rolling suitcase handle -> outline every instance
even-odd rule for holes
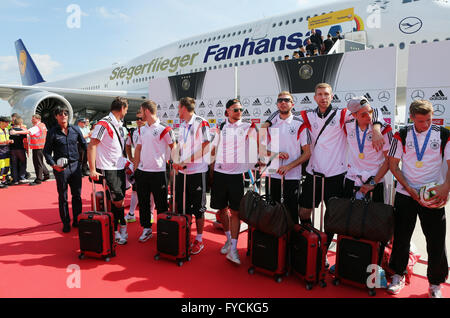
[[[106,181],[103,171],[101,176],[103,183],[104,204],[104,212],[108,212],[107,209],[107,204]],[[96,195],[96,190],[95,181],[89,177],[90,182],[91,180],[92,186],[92,199],[94,200],[93,205],[93,212],[99,212],[101,211],[97,211],[97,207],[95,203]]]
[[[321,192],[320,213],[320,231],[323,232],[323,227],[324,211],[323,207],[324,203],[324,189],[325,175],[321,173],[318,173],[313,170],[313,200],[312,221],[312,225],[314,228],[315,218],[315,207],[316,187],[316,177],[320,177],[322,181]]]

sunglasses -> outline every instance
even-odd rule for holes
[[[69,115],[69,112],[67,111],[62,111],[58,113],[58,115],[62,115],[67,116]]]
[[[281,103],[284,102],[288,103],[293,101],[289,98],[278,98],[277,101],[277,103]]]
[[[237,113],[238,112],[243,112],[243,108],[235,108],[234,107],[233,112]]]
[[[363,117],[367,117],[373,114],[374,110],[373,112],[373,109],[370,110],[366,112],[361,113],[360,115]]]
[[[141,117],[136,117],[137,122],[138,121],[143,120]]]

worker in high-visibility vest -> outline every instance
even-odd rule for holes
[[[37,185],[49,179],[50,175],[48,170],[44,162],[43,149],[44,149],[47,133],[47,129],[45,124],[41,122],[41,116],[37,114],[32,116],[32,121],[33,127],[28,130],[30,139],[29,140],[29,148],[32,152],[33,163],[36,175],[36,179],[29,185]]]
[[[13,141],[9,139],[9,131],[7,128],[10,122],[10,119],[6,117],[0,117],[0,188],[7,188],[7,176],[9,172],[10,168],[10,155],[9,144],[13,143]]]

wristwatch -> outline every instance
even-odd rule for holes
[[[369,185],[372,186],[376,186],[377,183],[373,180],[375,179],[371,179],[369,182]]]

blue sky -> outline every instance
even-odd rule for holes
[[[109,66],[117,62],[123,62],[159,47],[192,36],[256,20],[322,4],[332,2],[328,0],[230,0],[226,1],[198,0],[166,0],[162,1],[150,0],[132,0],[128,1],[108,0],[38,0],[0,0],[0,84],[21,84],[14,45],[14,41],[21,37],[46,81],[61,79]],[[78,5],[81,10],[80,28],[68,28],[67,21],[73,11],[67,12],[68,7],[73,4]],[[0,100],[0,114],[9,115],[11,110],[8,103]]]

